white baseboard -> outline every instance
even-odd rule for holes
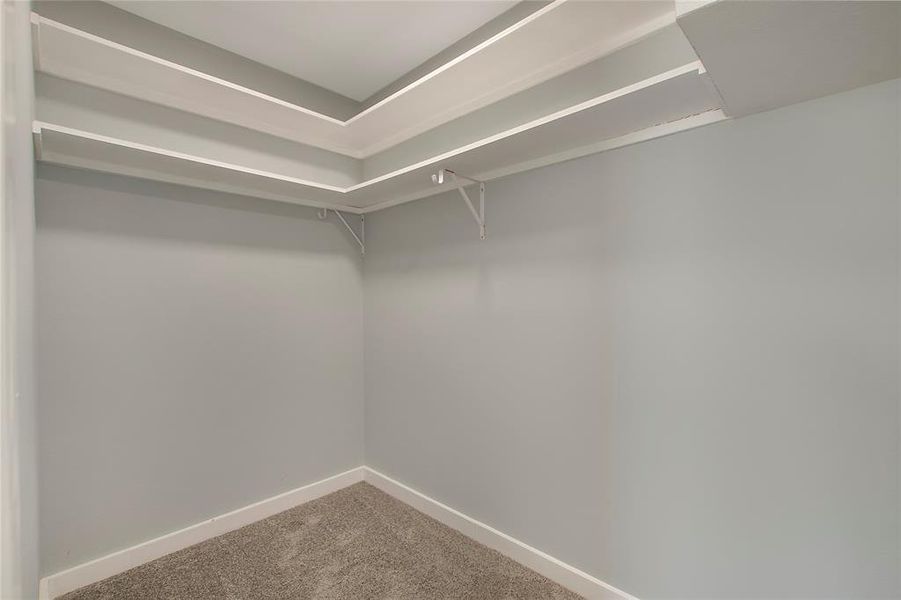
[[[264,500],[43,578],[40,583],[40,600],[51,600],[79,588],[102,580],[163,556],[260,520],[364,480],[390,495],[450,527],[518,562],[590,600],[637,600],[637,598],[466,515],[368,467],[359,467]]]
[[[76,589],[102,580],[163,556],[295,507],[363,480],[364,468],[358,467],[348,471],[278,495],[117,552],[108,555],[43,578],[40,583],[40,600],[51,600]]]
[[[633,596],[487,525],[439,502],[397,481],[365,466],[365,481],[394,497],[444,524],[489,547],[590,600],[639,600]]]

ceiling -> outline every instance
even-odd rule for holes
[[[160,0],[111,0],[110,4],[157,23],[290,74],[356,100],[362,101],[514,5],[513,0],[293,1],[251,0],[186,0],[175,2]]]

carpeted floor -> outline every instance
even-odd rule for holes
[[[185,549],[61,597],[66,600],[221,600],[319,600],[457,600],[577,600],[581,597],[413,509],[365,483],[358,484],[229,533]]]

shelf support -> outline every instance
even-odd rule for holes
[[[450,175],[451,180],[469,209],[479,227],[481,240],[486,240],[485,209],[485,183],[481,181],[462,175],[448,169],[441,169],[438,173],[432,176],[433,182],[437,184],[443,184],[446,175]],[[479,210],[476,209],[466,190],[462,180],[479,185]]]
[[[317,215],[320,220],[323,220],[327,219],[329,211],[333,212],[344,226],[348,230],[360,247],[361,255],[365,255],[365,216],[360,214],[360,226],[361,228],[359,236],[356,232],[350,225],[340,211],[334,209],[322,208],[317,211]]]

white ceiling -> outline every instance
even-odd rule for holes
[[[110,0],[111,4],[152,21],[360,101],[364,100],[436,54],[513,6],[513,0],[416,0],[284,1],[262,0]]]

